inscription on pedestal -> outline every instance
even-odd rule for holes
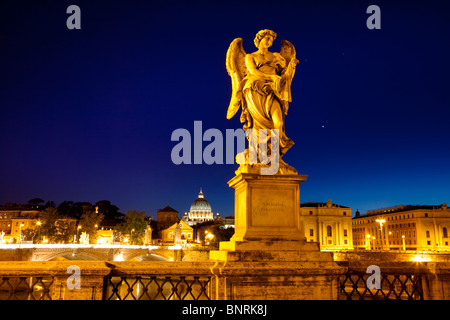
[[[262,202],[263,207],[262,207],[260,211],[255,213],[257,215],[261,215],[259,216],[264,217],[270,214],[270,213],[274,213],[278,212],[279,213],[283,213],[284,211],[284,203],[282,202],[274,202],[269,201],[265,202]]]
[[[294,204],[295,194],[292,190],[280,189],[254,188],[252,191],[252,226],[260,226],[283,227],[291,226],[295,223],[294,218]]]

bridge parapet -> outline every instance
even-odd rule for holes
[[[0,300],[6,299],[79,300],[130,299],[140,296],[142,292],[148,293],[143,298],[151,299],[159,295],[158,299],[168,299],[172,300],[181,299],[189,294],[191,298],[197,298],[210,299],[214,296],[211,269],[216,264],[212,262],[185,262],[151,261],[140,262],[128,261],[108,262],[86,261],[0,261]],[[70,285],[79,282],[79,288]],[[73,270],[78,269],[78,276]]]
[[[180,247],[158,246],[117,245],[91,245],[69,244],[17,244],[15,245],[0,245],[0,261],[49,261],[61,257],[70,260],[85,260],[108,261],[126,261],[135,259],[138,260],[156,260],[181,261],[184,254]]]
[[[289,297],[282,285],[284,280],[280,275],[293,275],[301,280],[305,278],[311,285],[322,280],[325,271],[318,268],[306,269],[301,265],[292,263],[284,264],[218,262],[122,261],[0,261],[0,299],[98,300],[107,299],[160,299],[173,300],[194,299],[232,300],[242,293],[238,290],[246,290],[246,298],[251,299],[261,296],[262,292],[255,292],[252,287],[273,278],[278,281],[279,285],[274,284],[270,289],[270,294],[278,292],[275,296],[271,295],[269,299],[285,299]],[[426,300],[449,299],[450,285],[450,264],[443,262],[404,262],[398,263],[393,262],[379,265],[386,284],[398,286],[403,291],[403,285],[420,280],[421,297]],[[366,273],[366,265],[359,263],[340,263],[341,268],[327,277],[340,285],[335,288],[330,283],[329,292],[323,292],[323,296],[311,297],[309,299],[336,299],[340,298],[335,290],[341,290],[345,287],[350,298],[358,298],[351,293],[354,288],[348,272],[359,271],[358,279],[367,279],[360,276]],[[305,296],[309,289],[301,286],[297,290],[305,290]],[[79,289],[70,285],[79,281]],[[401,280],[405,274],[408,280]],[[77,276],[75,269],[79,271]]]

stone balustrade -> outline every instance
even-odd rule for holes
[[[13,299],[92,300],[115,299],[167,299],[172,300],[199,299],[223,300],[264,298],[269,299],[322,299],[331,300],[339,298],[339,282],[349,269],[365,272],[368,265],[375,264],[369,260],[360,259],[353,261],[341,261],[331,273],[320,269],[320,263],[309,271],[301,266],[291,262],[286,270],[286,264],[249,263],[234,263],[217,261],[193,262],[147,261],[26,261],[0,261],[0,299]],[[420,274],[424,299],[431,300],[450,299],[450,262],[388,262],[379,260],[381,274]],[[80,270],[79,288],[70,288],[75,281],[76,275],[72,273],[70,266],[76,266]],[[253,288],[260,288],[261,281],[269,281],[271,285],[264,291],[254,292]],[[315,292],[314,288],[317,283],[322,288],[320,292]]]

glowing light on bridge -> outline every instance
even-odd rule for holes
[[[151,249],[162,249],[176,250],[181,249],[181,246],[162,246],[140,245],[116,245],[94,244],[0,244],[0,249],[53,249],[60,249],[64,248],[71,249]]]
[[[420,254],[413,256],[411,259],[411,261],[418,262],[428,262],[433,260],[428,256],[426,255],[418,255]]]

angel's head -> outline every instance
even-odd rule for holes
[[[276,38],[277,34],[273,31],[268,29],[262,29],[264,30],[260,30],[256,35],[254,41],[255,46],[259,49],[260,43],[263,39],[267,39],[268,42],[269,40],[268,47],[270,47],[271,46],[273,42]]]

